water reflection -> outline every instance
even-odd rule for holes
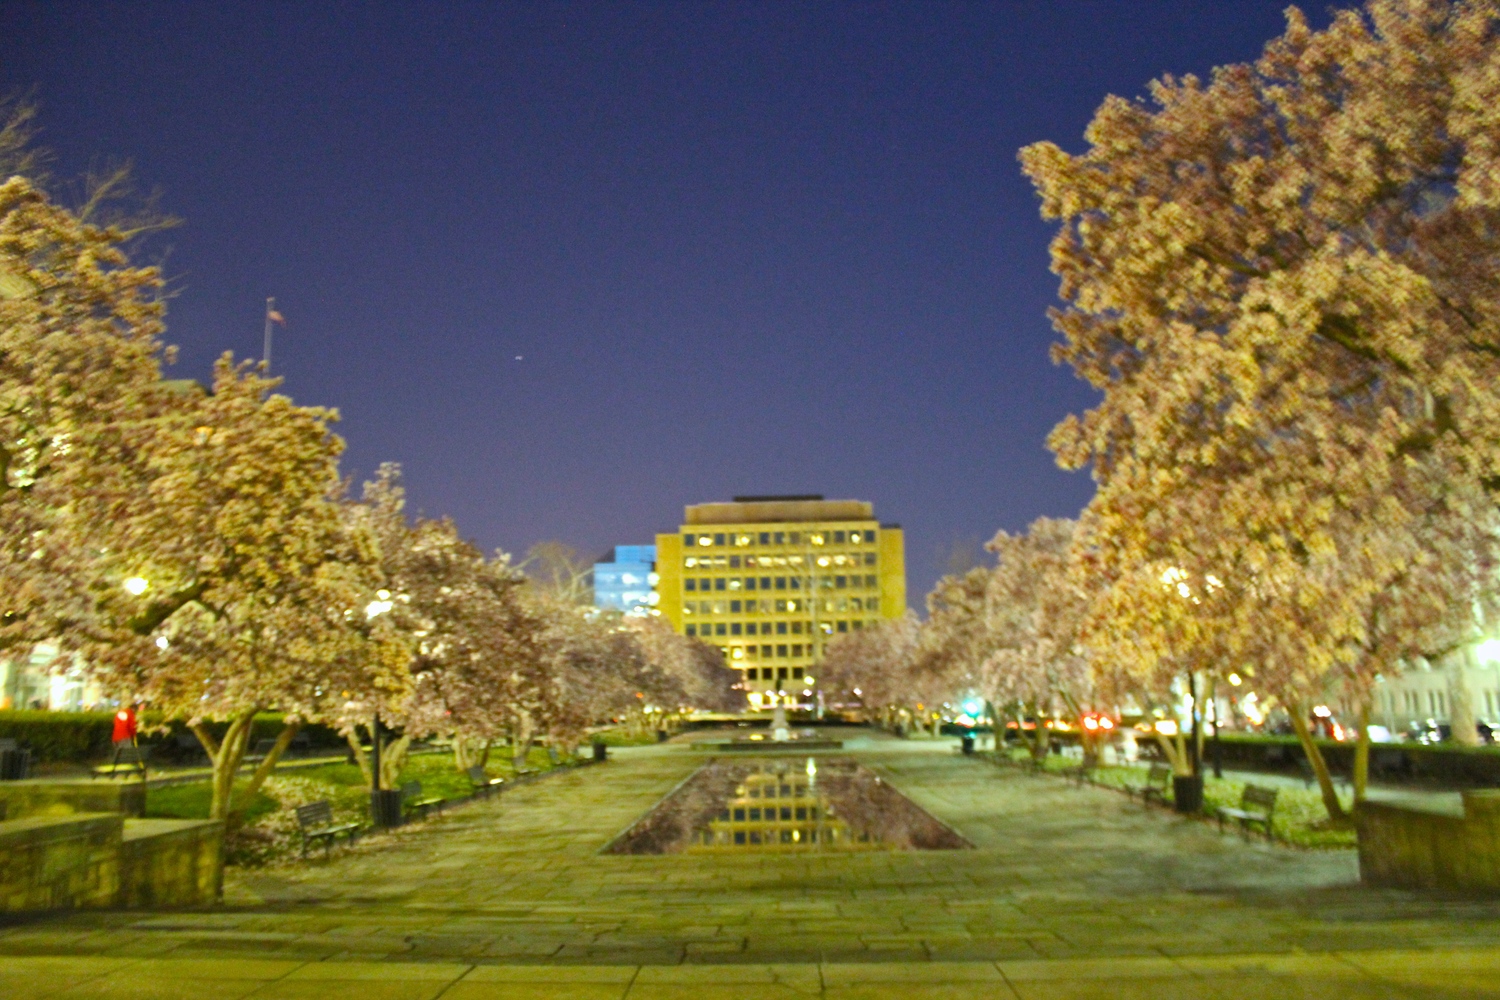
[[[609,847],[607,853],[642,854],[758,851],[789,852],[959,849],[973,846],[909,801],[866,768],[850,760],[783,759],[760,761],[710,761]]]

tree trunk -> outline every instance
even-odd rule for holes
[[[455,736],[452,742],[455,765],[458,770],[462,772],[476,766],[483,767],[487,753],[489,741],[470,737],[463,737]]]
[[[256,710],[252,709],[232,719],[222,741],[215,740],[204,723],[190,723],[189,727],[197,737],[212,761],[213,769],[210,819],[227,820],[229,815],[234,778],[244,758],[253,728],[253,721]]]
[[[515,773],[520,774],[526,770],[526,761],[535,738],[535,728],[529,713],[521,710],[518,715],[517,726],[518,726],[513,748],[512,767]],[[634,710],[634,719],[639,720],[643,714]]]
[[[1370,748],[1369,721],[1371,713],[1371,702],[1366,699],[1361,708],[1358,725],[1358,734],[1355,752],[1352,778],[1353,788],[1353,803],[1356,810],[1365,801],[1368,778]]]
[[[277,763],[293,739],[302,727],[302,722],[298,720],[284,725],[275,742],[250,778],[246,786],[241,792],[241,804],[247,806],[273,771]]]
[[[369,756],[365,751],[360,740],[357,724],[345,733],[347,742],[364,778],[364,784],[367,788],[372,785],[373,777]]]
[[[1449,689],[1449,720],[1452,741],[1463,746],[1476,746],[1480,745],[1473,694],[1468,671],[1472,654],[1467,646],[1444,657]]]
[[[411,735],[405,734],[381,748],[380,787],[385,790],[392,790],[398,787],[399,776],[404,767],[412,739]]]
[[[1325,760],[1311,733],[1307,720],[1305,705],[1293,703],[1287,706],[1292,724],[1304,752],[1314,771],[1330,820],[1339,825],[1348,823],[1350,818],[1338,798]]]
[[[1191,774],[1191,763],[1187,756],[1182,733],[1180,729],[1174,737],[1153,729],[1152,731],[1174,775],[1185,776]]]

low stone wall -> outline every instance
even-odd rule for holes
[[[1361,880],[1370,885],[1418,889],[1435,889],[1465,892],[1500,893],[1500,790],[1465,791],[1463,815],[1423,811],[1387,803],[1367,802],[1361,805],[1356,816]]]
[[[0,912],[89,908],[162,908],[212,905],[218,897],[223,826],[218,821],[128,820],[118,814],[80,814],[67,817],[34,817],[0,822]]]
[[[177,820],[131,820],[124,825],[121,847],[121,886],[117,905],[124,908],[168,908],[212,905],[219,895],[221,874],[222,824],[214,821]]]
[[[0,782],[0,820],[44,816],[59,817],[82,813],[119,813],[127,816],[138,817],[144,815],[147,790],[145,784],[138,780],[100,779],[72,781],[32,780]]]
[[[64,818],[34,817],[0,823],[0,911],[14,911],[109,907],[118,899],[120,886],[120,850],[123,816],[107,814],[90,814]]]

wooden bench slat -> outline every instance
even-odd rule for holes
[[[1272,836],[1272,821],[1278,794],[1278,790],[1247,783],[1243,790],[1238,807],[1220,807],[1216,811],[1221,833],[1226,819],[1232,819],[1238,823],[1247,838],[1252,824],[1261,824],[1269,840]]]

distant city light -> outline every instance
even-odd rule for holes
[[[144,578],[138,576],[134,576],[126,579],[123,583],[124,589],[133,596],[141,596],[149,587],[149,581]]]

